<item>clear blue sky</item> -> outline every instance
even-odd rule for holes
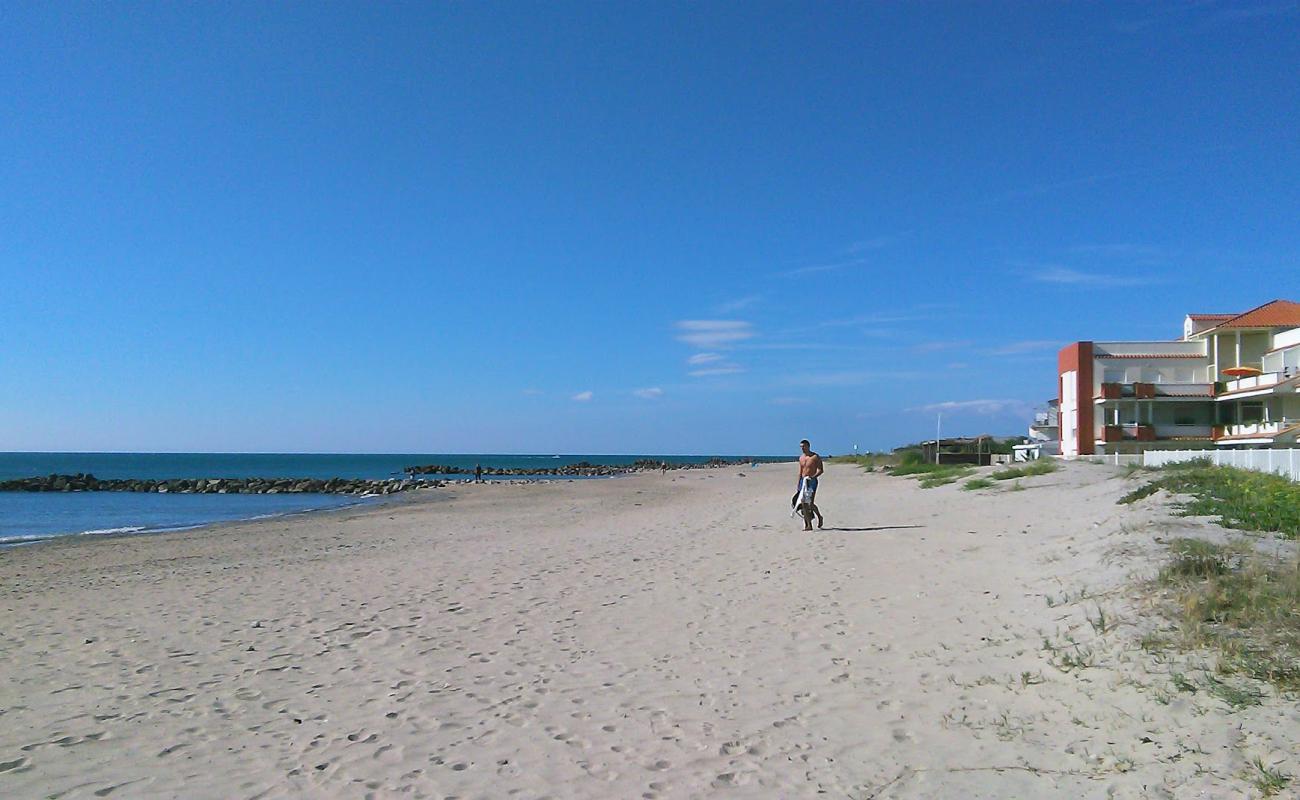
[[[1021,433],[1032,406],[1055,394],[1055,350],[1072,339],[1176,338],[1184,312],[1238,312],[1276,297],[1300,298],[1300,4],[1265,0],[1247,3],[800,4],[738,3],[175,4],[3,3],[0,18],[0,450],[148,450],[468,452],[793,452],[803,436],[824,452],[887,447],[932,434],[936,409],[945,407],[945,433]]]

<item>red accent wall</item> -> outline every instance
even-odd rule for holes
[[[1067,346],[1058,352],[1058,396],[1060,392],[1060,376],[1069,371],[1076,370],[1076,421],[1075,428],[1080,439],[1077,443],[1077,452],[1082,455],[1095,453],[1094,436],[1093,369],[1094,362],[1093,345],[1092,341],[1080,341]],[[1060,425],[1061,436],[1064,436],[1065,426]],[[1058,397],[1058,403],[1064,398]]]

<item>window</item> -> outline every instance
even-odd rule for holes
[[[1244,402],[1240,404],[1240,419],[1243,424],[1257,423],[1263,421],[1264,417],[1264,406],[1263,402]]]

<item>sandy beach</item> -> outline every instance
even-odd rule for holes
[[[1132,584],[1156,569],[1163,539],[1188,532],[1214,535],[1208,521],[1170,517],[1167,504],[1115,505],[1132,484],[1112,468],[1080,463],[1021,483],[1027,491],[920,489],[916,482],[832,464],[818,493],[828,529],[805,535],[788,515],[794,464],[530,485],[455,486],[379,506],[162,535],[65,541],[0,551],[0,797],[743,798],[1214,798],[1259,796],[1249,777],[1249,763],[1300,764],[1300,709],[1270,694],[1261,705],[1236,711],[1209,694],[1169,690],[1178,657],[1143,652],[1137,640],[1160,622]]]

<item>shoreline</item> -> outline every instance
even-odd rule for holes
[[[1077,463],[1011,487],[976,493],[830,464],[818,498],[829,527],[806,535],[789,515],[790,464],[594,481],[457,486],[451,503],[420,498],[166,534],[21,548],[0,559],[0,597],[10,612],[0,651],[15,678],[0,690],[0,778],[17,797],[126,787],[128,794],[240,797],[547,794],[584,798],[734,796],[925,798],[962,796],[1109,797],[1248,796],[1251,758],[1277,763],[1300,747],[1300,714],[1283,698],[1233,711],[1205,693],[1167,695],[1173,661],[1156,661],[1136,643],[1157,621],[1128,588],[1171,535],[1214,529],[1203,520],[1170,517],[1167,504],[1116,506],[1132,484],[1107,467]],[[1095,626],[1099,608],[1120,624]]]
[[[39,491],[12,489],[0,490],[0,494],[51,496],[104,494],[245,497],[275,495],[283,497],[347,497],[350,501],[327,507],[302,509],[161,527],[127,525],[104,529],[94,528],[43,535],[31,533],[30,538],[0,541],[0,553],[11,548],[39,545],[65,538],[151,536],[167,533],[178,533],[284,517],[337,511],[402,497],[410,498],[430,490],[445,490],[475,483],[474,477],[463,477],[458,473],[450,477],[399,479],[383,482],[402,485],[398,490],[367,494],[357,494],[350,491],[328,492],[286,492],[246,491],[242,492],[125,490],[121,489],[75,489]],[[616,479],[658,472],[652,469],[620,469],[606,474],[516,474],[484,473],[482,484],[512,485]],[[153,480],[114,479],[114,483],[195,483],[258,480],[254,479],[177,479]],[[740,468],[741,464],[694,464],[669,467],[667,472]],[[8,481],[13,484],[69,476],[45,476],[38,478]],[[367,479],[332,479],[340,482],[353,483],[374,482]],[[278,479],[294,482],[306,479]],[[276,479],[262,479],[272,484]],[[316,483],[332,483],[317,479]],[[787,462],[760,462],[770,464]]]

